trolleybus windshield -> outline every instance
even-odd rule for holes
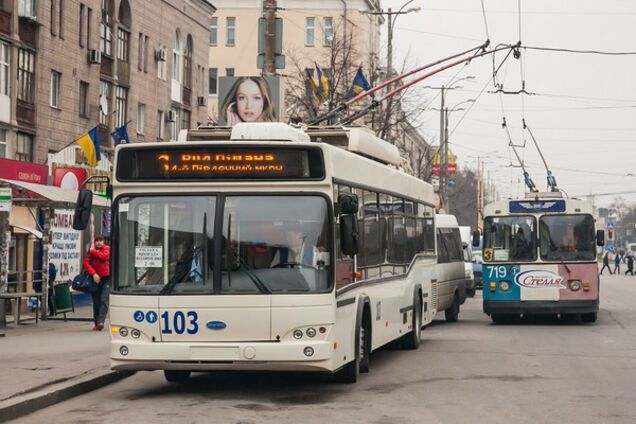
[[[252,294],[326,292],[332,287],[330,217],[326,198],[315,195],[290,196],[276,195],[240,195],[212,196],[208,195],[164,196],[131,196],[120,198],[116,204],[117,217],[115,227],[117,238],[116,269],[117,275],[114,281],[114,292],[163,295],[178,294],[247,293]],[[222,220],[217,219],[217,203],[222,203]]]
[[[591,215],[547,215],[541,217],[539,226],[540,240],[540,249],[541,259],[545,261],[562,261],[595,260],[596,252],[594,220]]]
[[[502,217],[487,217],[484,222],[484,239],[483,258],[485,262],[490,262],[494,261],[501,262],[535,261],[537,257],[536,246],[536,219],[532,216],[506,216]]]

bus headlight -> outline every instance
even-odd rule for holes
[[[119,350],[121,355],[124,356],[128,355],[129,351],[128,347],[124,345],[125,346],[121,346]]]
[[[297,329],[298,330],[294,330],[293,335],[294,338],[297,339],[301,339],[303,336],[303,332],[301,330]]]
[[[581,289],[581,281],[577,280],[571,280],[568,282],[569,288],[573,291],[577,291]]]
[[[315,337],[316,333],[316,330],[313,328],[311,327],[306,330],[306,332],[307,336],[311,338]]]
[[[313,348],[308,346],[304,348],[303,352],[305,355],[305,356],[309,357],[313,356],[314,352],[314,350]]]
[[[122,337],[127,337],[129,332],[127,328],[125,327],[120,327],[119,331],[119,335]]]
[[[511,286],[510,282],[506,281],[501,281],[499,285],[499,287],[501,291],[506,292],[510,291],[511,287]]]
[[[138,339],[140,336],[141,335],[140,330],[136,329],[132,329],[131,332],[131,336],[136,339]]]

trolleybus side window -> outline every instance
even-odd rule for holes
[[[353,276],[354,269],[353,268],[353,258],[343,254],[341,250],[340,239],[339,217],[336,213],[335,220],[335,238],[336,260],[336,288],[340,288],[352,283],[354,281]],[[334,200],[338,199],[339,194],[344,193],[350,193],[350,188],[342,185],[334,184]]]
[[[484,261],[532,261],[536,260],[536,221],[534,217],[530,216],[507,216],[503,217],[487,217],[484,222]]]

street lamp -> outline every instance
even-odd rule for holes
[[[391,79],[393,71],[392,64],[392,51],[393,29],[398,16],[414,12],[417,12],[421,10],[421,6],[412,7],[405,10],[405,8],[415,0],[409,0],[401,6],[397,12],[393,12],[391,7],[384,11],[383,9],[375,12],[363,10],[359,10],[360,13],[368,15],[376,15],[387,16],[387,63],[386,78],[387,80]],[[386,113],[382,137],[390,140],[390,131],[389,127],[392,104],[392,97],[388,99],[386,107]],[[386,88],[388,92],[392,89],[390,84]]]

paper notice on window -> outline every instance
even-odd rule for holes
[[[503,249],[501,250],[495,250],[494,253],[494,260],[497,261],[508,261],[509,259],[509,250],[507,249]]]
[[[162,246],[135,246],[135,268],[162,268]]]

